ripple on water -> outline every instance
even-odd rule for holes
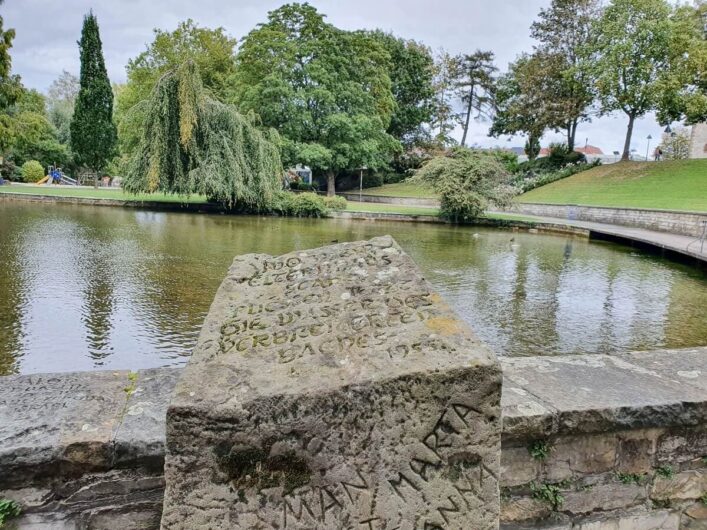
[[[390,233],[411,254],[435,288],[498,354],[516,356],[614,352],[665,347],[684,347],[707,344],[707,283],[703,273],[610,243],[589,242],[580,238],[475,228],[395,223],[366,223],[335,220],[307,220],[177,214],[92,207],[14,203],[0,203],[0,364],[0,374],[100,369],[130,369],[183,364],[189,356],[215,292],[234,256],[249,252],[279,253]]]

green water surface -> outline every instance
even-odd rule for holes
[[[55,205],[0,201],[0,374],[106,369],[132,369],[185,364],[216,290],[234,256],[250,252],[281,253],[391,233],[420,266],[431,283],[486,342],[500,355],[516,356],[622,352],[666,347],[673,348],[707,344],[707,279],[699,271],[616,244],[592,242],[572,236],[545,235],[486,228],[405,223],[332,220],[307,220],[156,212],[141,210],[59,204]]]

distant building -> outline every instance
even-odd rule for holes
[[[707,158],[707,122],[703,123],[692,125],[691,137],[690,158],[696,159],[701,158]]]

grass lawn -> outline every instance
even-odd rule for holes
[[[625,162],[597,167],[536,189],[522,195],[516,199],[521,202],[530,202],[560,204],[577,204],[593,206],[626,207],[696,211],[707,212],[707,160],[680,160],[659,162]]]
[[[8,186],[0,186],[0,193],[11,193],[66,197],[96,199],[109,199],[127,201],[150,202],[187,203],[194,204],[206,202],[206,198],[202,196],[183,197],[161,193],[135,195],[127,193],[120,189],[75,187],[58,187],[23,185],[10,185]]]
[[[364,189],[362,193],[367,195],[398,197],[415,198],[436,198],[434,192],[416,183],[400,182],[401,183],[388,184],[378,187]],[[346,193],[354,193],[358,190],[352,190]]]

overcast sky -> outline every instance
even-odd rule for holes
[[[17,33],[12,51],[14,72],[21,75],[26,86],[45,91],[63,69],[78,75],[79,65],[77,41],[80,36],[83,15],[91,8],[98,17],[107,69],[112,82],[124,82],[126,61],[141,52],[152,39],[153,27],[172,31],[180,21],[190,18],[207,27],[223,26],[230,35],[239,39],[267,17],[267,13],[285,1],[254,0],[6,0],[0,10],[5,20],[5,27],[15,28]],[[540,8],[549,5],[550,0],[311,0],[312,4],[328,16],[328,21],[344,29],[379,28],[392,31],[397,35],[422,41],[434,49],[443,48],[453,53],[490,49],[496,53],[498,65],[503,72],[518,53],[532,49],[529,27]],[[576,144],[583,145],[588,137],[589,144],[599,146],[608,154],[623,147],[626,118],[618,115],[594,120],[579,127]],[[662,131],[652,115],[636,123],[632,147],[645,156],[648,134],[653,136],[653,146]],[[487,146],[523,145],[521,137],[508,142],[506,137],[495,139],[487,137],[489,124],[481,122],[473,125],[469,142]],[[549,132],[543,139],[543,145],[563,137]]]

